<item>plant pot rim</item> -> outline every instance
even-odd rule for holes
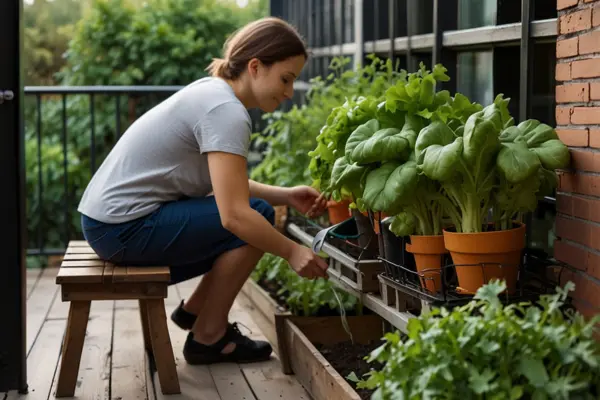
[[[513,221],[513,224],[519,225],[510,229],[499,230],[497,231],[475,232],[461,232],[449,231],[447,227],[443,229],[443,235],[445,236],[449,235],[472,236],[477,236],[484,235],[489,236],[500,235],[504,233],[512,231],[513,232],[519,230],[526,230],[526,224],[522,222],[517,221]],[[491,225],[493,224],[488,224]]]

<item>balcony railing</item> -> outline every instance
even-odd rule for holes
[[[91,177],[110,150],[130,124],[142,114],[183,87],[182,86],[38,86],[25,88],[25,143],[28,256],[45,256],[61,254],[69,240],[81,238],[79,223],[79,215],[76,210],[81,195]],[[294,99],[281,106],[287,110],[292,104],[303,103],[309,86],[305,83],[297,82]],[[249,110],[252,120],[254,133],[262,131],[266,123],[260,110]],[[260,148],[252,145],[249,158],[249,169],[261,160]]]

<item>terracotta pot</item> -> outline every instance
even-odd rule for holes
[[[328,212],[330,224],[333,225],[340,223],[346,220],[351,217],[351,211],[349,207],[351,201],[345,200],[340,202],[332,201],[328,201],[327,205],[328,207]]]
[[[444,255],[449,252],[446,249],[443,235],[428,236],[418,235],[410,235],[411,244],[406,244],[406,250],[414,255],[417,271],[419,275],[422,287],[432,293],[439,293],[442,288],[442,260]]]
[[[518,227],[509,230],[474,233],[459,233],[443,230],[445,246],[450,252],[458,278],[459,290],[468,294],[475,294],[479,288],[493,279],[505,280],[509,295],[515,293],[522,253],[525,246],[525,224],[514,222]]]

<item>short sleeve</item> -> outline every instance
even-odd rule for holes
[[[235,102],[226,102],[213,108],[204,115],[194,128],[194,134],[199,144],[200,153],[204,153],[218,151],[237,154],[247,158],[251,134],[251,122],[248,114],[243,105]]]

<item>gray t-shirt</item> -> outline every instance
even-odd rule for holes
[[[231,87],[223,79],[210,77],[200,79],[182,89],[138,118],[121,137],[92,178],[84,193],[78,208],[79,212],[99,221],[107,223],[122,223],[147,215],[159,208],[162,203],[186,197],[204,197],[212,191],[206,152],[219,151],[241,155],[247,158],[251,133],[251,119],[246,109],[236,96]]]

